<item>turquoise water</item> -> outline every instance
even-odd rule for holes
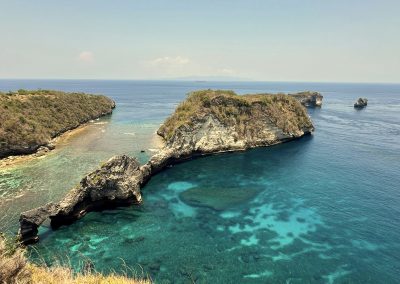
[[[45,227],[41,228],[41,242],[31,249],[33,259],[51,264],[55,261],[71,263],[77,270],[90,259],[96,269],[104,272],[113,271],[130,274],[149,275],[158,283],[360,283],[398,283],[400,273],[400,85],[261,83],[123,82],[69,81],[53,82],[24,81],[25,84],[37,84],[44,88],[49,85],[59,89],[80,88],[84,91],[101,92],[114,97],[120,108],[110,119],[108,132],[114,131],[110,138],[99,137],[95,149],[103,147],[102,155],[119,151],[109,144],[112,139],[118,140],[123,151],[134,154],[138,152],[138,143],[144,145],[158,125],[171,111],[188,90],[204,88],[230,88],[242,93],[268,91],[298,91],[308,89],[321,91],[325,97],[322,109],[309,110],[317,131],[311,136],[285,144],[238,153],[201,158],[169,168],[153,178],[143,189],[144,204],[139,207],[121,208],[117,210],[91,213],[71,226],[52,231]],[[23,198],[41,201],[40,191],[36,191],[37,177],[31,171],[48,166],[47,180],[42,183],[56,186],[52,197],[61,196],[68,189],[62,178],[52,176],[65,166],[78,168],[68,177],[77,179],[87,168],[94,167],[99,155],[69,160],[68,152],[82,144],[67,146],[60,154],[56,153],[48,161],[29,166],[31,172],[22,167],[0,177],[0,188],[23,194],[23,188],[31,184],[31,197]],[[369,107],[360,111],[353,109],[352,104],[360,95],[369,98]],[[145,127],[148,131],[120,142],[120,138],[128,128],[135,131]],[[0,81],[0,85],[12,86],[18,83]],[[14,206],[9,211],[18,211]]]

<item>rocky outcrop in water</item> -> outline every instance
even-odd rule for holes
[[[354,108],[359,108],[359,109],[363,108],[367,106],[368,100],[365,98],[359,98],[354,104]]]
[[[305,134],[312,132],[314,128],[306,110],[293,97],[281,94],[273,95],[269,94],[249,95],[239,96],[232,92],[207,90],[192,93],[176,110],[174,114],[166,120],[157,133],[166,140],[167,147],[185,155],[210,153],[241,150],[255,147],[272,145],[303,136]]]
[[[38,228],[46,219],[50,218],[52,228],[57,228],[62,225],[69,224],[82,217],[88,212],[132,204],[137,204],[141,202],[140,186],[148,180],[150,174],[146,170],[142,171],[140,165],[136,159],[125,156],[115,156],[105,163],[98,169],[89,174],[81,180],[80,184],[74,188],[58,203],[50,203],[38,208],[22,213],[20,217],[20,229],[19,233],[21,241],[26,244],[38,241]]]
[[[312,132],[314,128],[305,108],[293,96],[283,95],[251,95],[239,96],[230,91],[215,91],[207,90],[195,92],[189,95],[187,99],[179,105],[173,115],[159,128],[158,133],[165,140],[165,147],[151,158],[145,165],[140,166],[136,159],[125,156],[118,156],[111,159],[95,171],[86,176],[77,187],[73,189],[58,203],[50,203],[42,207],[22,213],[20,219],[20,238],[23,243],[32,243],[38,240],[38,228],[46,219],[50,218],[52,228],[57,228],[62,225],[69,224],[82,217],[88,212],[118,206],[141,203],[140,188],[155,174],[168,166],[197,156],[225,152],[244,150],[256,147],[273,145],[299,138]],[[185,197],[186,202],[196,202],[199,198],[197,191]],[[219,208],[223,205],[208,202],[209,206],[215,208]],[[226,196],[232,202],[237,202],[237,198]]]
[[[297,99],[300,103],[307,107],[321,107],[322,103],[323,96],[320,93],[316,92],[312,92],[309,91],[305,92],[301,92],[294,94],[289,94],[291,95]]]

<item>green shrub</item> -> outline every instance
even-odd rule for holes
[[[0,93],[0,159],[7,151],[24,147],[32,147],[45,144],[51,139],[67,130],[72,129],[83,123],[107,113],[110,113],[114,104],[112,100],[104,96],[98,96],[79,93],[66,93],[58,91],[42,90],[31,91],[25,90],[19,90],[16,92]]]

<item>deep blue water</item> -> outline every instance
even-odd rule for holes
[[[58,261],[70,263],[78,269],[89,259],[97,270],[124,272],[148,275],[158,283],[267,283],[400,283],[400,85],[368,84],[221,82],[96,81],[0,81],[0,90],[44,88],[101,93],[114,98],[118,106],[108,126],[111,130],[126,125],[135,129],[146,126],[153,131],[185,96],[188,91],[207,88],[232,89],[239,93],[317,91],[324,95],[322,109],[308,109],[317,130],[312,136],[277,146],[202,158],[174,166],[154,177],[143,189],[144,205],[90,214],[70,226],[54,231],[43,228],[40,243],[31,250],[33,259],[38,259],[37,254],[48,263]],[[121,152],[139,155],[134,145],[146,139],[144,132],[143,137],[133,136],[123,142]],[[368,97],[368,107],[362,110],[355,110],[352,105],[358,97]],[[77,179],[83,175],[86,168],[95,167],[95,159],[89,163],[79,160],[72,160],[87,165],[75,173]],[[22,171],[22,180],[35,177],[31,172],[42,165],[33,164],[29,171]],[[121,139],[120,131],[111,132],[116,140]],[[69,188],[60,188],[58,198]],[[41,200],[34,191],[34,200]],[[107,150],[100,155],[106,156]]]

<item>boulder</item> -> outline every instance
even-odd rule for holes
[[[365,98],[359,98],[354,104],[354,108],[363,108],[367,106],[368,100]]]

